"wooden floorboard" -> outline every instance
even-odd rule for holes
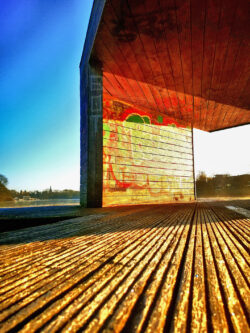
[[[250,220],[239,214],[226,208],[221,204],[192,203],[188,204],[128,207],[109,214],[92,214],[51,224],[7,232],[0,234],[0,332],[127,332],[183,332],[187,331],[198,332],[247,332],[249,328],[249,311],[250,307],[249,290],[249,232]]]

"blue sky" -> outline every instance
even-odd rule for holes
[[[42,189],[51,186],[58,189],[67,188],[79,189],[80,138],[79,131],[80,118],[79,105],[79,64],[93,0],[0,0],[0,93],[0,109],[1,113],[0,130],[0,172],[9,178],[9,188],[24,189]]]
[[[0,172],[9,178],[9,188],[16,189],[40,190],[48,188],[61,189],[67,188],[79,189],[80,137],[79,65],[92,4],[92,0],[0,0],[0,142]],[[250,141],[249,125],[231,130],[223,131],[211,134],[195,130],[195,151],[196,173],[203,169],[208,175],[227,172],[233,174],[250,172],[250,154],[246,153],[246,143]]]

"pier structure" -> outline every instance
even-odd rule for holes
[[[195,201],[195,187],[193,145],[193,128],[211,132],[250,123],[249,66],[250,45],[249,40],[249,2],[245,0],[236,1],[232,0],[213,1],[207,0],[170,0],[164,1],[140,0],[94,0],[80,66],[81,83],[81,204],[86,207],[96,207],[118,205]]]

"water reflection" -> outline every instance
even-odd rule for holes
[[[0,208],[8,208],[27,207],[46,206],[52,206],[71,205],[79,205],[80,203],[80,199],[49,199],[47,200],[21,200],[5,202],[0,202]]]

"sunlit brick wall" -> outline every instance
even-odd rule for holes
[[[103,118],[103,206],[155,203],[161,203],[183,201],[189,201],[194,199],[193,160],[192,155],[192,133],[191,128],[181,126],[162,116],[152,119],[151,115],[144,111],[132,108],[117,101],[104,101]]]

